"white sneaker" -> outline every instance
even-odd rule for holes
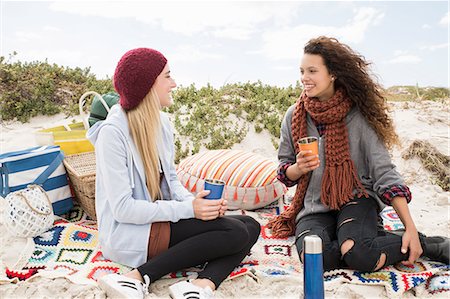
[[[150,282],[149,276],[145,275],[144,276],[145,283],[143,283],[139,280],[122,275],[116,274],[109,274],[101,277],[98,281],[100,288],[106,293],[107,297],[116,298],[136,298],[143,299],[146,293],[148,295],[148,289]]]
[[[187,281],[181,281],[170,286],[169,289],[170,297],[173,299],[205,299],[214,298],[214,293],[210,287],[202,288],[195,285]]]

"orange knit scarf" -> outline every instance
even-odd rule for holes
[[[346,96],[342,90],[337,90],[334,96],[327,101],[321,102],[316,99],[312,99],[303,94],[297,102],[293,112],[291,129],[294,143],[296,150],[296,155],[298,152],[297,141],[302,138],[307,136],[307,123],[306,111],[310,114],[312,118],[318,122],[326,125],[325,138],[325,169],[322,179],[321,198],[321,202],[333,210],[339,210],[341,206],[348,202],[354,197],[353,190],[356,189],[358,197],[364,196],[369,197],[357,176],[354,164],[350,156],[347,128],[345,124],[345,118],[352,106],[350,99]],[[295,233],[295,218],[302,208],[304,199],[309,182],[310,175],[309,173],[300,177],[293,200],[289,208],[279,216],[270,220],[268,226],[272,231],[273,235],[281,238],[290,236]]]

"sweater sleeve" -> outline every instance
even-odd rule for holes
[[[278,154],[279,166],[277,172],[277,178],[284,184],[288,187],[291,187],[297,184],[297,181],[292,181],[287,177],[286,172],[287,168],[292,165],[296,163],[296,156],[294,144],[292,134],[291,127],[292,119],[292,115],[294,108],[293,104],[287,111],[282,122],[281,128],[280,141],[278,150]]]
[[[278,158],[280,165],[284,165],[290,163],[292,166],[296,161],[296,156],[291,129],[292,115],[294,107],[295,106],[291,106],[286,113],[282,122],[281,129],[280,139],[278,151]]]
[[[129,159],[127,154],[129,148],[119,130],[111,126],[107,126],[102,129],[95,144],[97,167],[96,187],[100,190],[96,195],[96,201],[105,201],[109,207],[115,220],[124,223],[141,224],[164,221],[178,222],[181,219],[193,218],[194,214],[191,200],[186,202],[160,200],[153,202],[144,198],[137,198],[133,197],[133,193],[131,177],[133,174],[129,167],[133,167],[129,163],[134,163]],[[98,207],[106,206],[104,202]]]
[[[405,196],[408,202],[411,200],[411,194],[401,175],[397,172],[396,167],[392,162],[390,155],[387,149],[376,133],[369,124],[365,121],[364,136],[363,141],[371,177],[373,181],[373,189],[384,203],[391,205],[391,200],[395,196]]]
[[[168,138],[170,141],[170,176],[170,182],[169,182],[172,192],[174,199],[178,201],[188,201],[192,202],[196,197],[186,189],[181,183],[178,177],[174,163],[175,157],[174,135],[172,127],[169,122],[168,126]]]

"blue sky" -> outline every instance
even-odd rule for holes
[[[45,60],[67,66],[91,67],[91,71],[101,78],[112,76],[117,62],[127,50],[138,47],[150,47],[160,50],[168,58],[172,73],[177,83],[185,86],[194,83],[198,87],[210,84],[218,88],[226,83],[243,82],[260,80],[267,84],[281,86],[293,85],[299,78],[299,64],[304,44],[311,38],[320,35],[333,36],[349,45],[373,63],[373,70],[385,88],[394,85],[449,86],[449,7],[447,1],[286,1],[271,2],[259,1],[205,1],[201,2],[185,1],[178,2],[136,1],[78,1],[51,2],[26,1],[22,2],[1,1],[1,56],[7,56],[14,51],[18,52],[17,59],[22,61]]]

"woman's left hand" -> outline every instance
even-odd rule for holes
[[[409,248],[409,256],[407,260],[401,262],[405,265],[412,265],[421,255],[423,251],[420,243],[419,236],[418,232],[413,221],[407,205],[407,201],[405,197],[401,196],[396,196],[392,199],[391,203],[402,222],[405,227],[405,232],[402,237],[401,253],[406,254]]]
[[[222,198],[221,206],[219,212],[219,217],[225,216],[224,215],[227,210],[227,200],[223,199]]]
[[[420,243],[419,236],[417,230],[413,229],[406,229],[406,230],[402,237],[402,245],[401,249],[402,253],[406,253],[409,248],[409,255],[408,260],[401,262],[405,265],[411,265],[422,255],[423,251],[422,247]]]

